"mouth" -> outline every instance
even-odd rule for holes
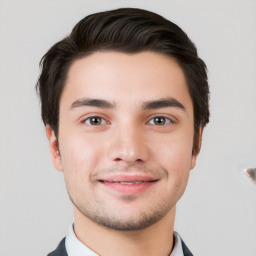
[[[114,176],[108,177],[104,179],[99,180],[99,182],[107,188],[121,194],[134,195],[140,194],[146,191],[152,187],[152,186],[158,182],[158,179],[154,178],[155,177],[136,175],[116,175]]]
[[[114,183],[118,183],[128,185],[139,184],[147,182],[145,181],[138,181],[132,182],[122,181],[118,181],[116,182],[112,182]],[[107,180],[106,182],[108,182]]]

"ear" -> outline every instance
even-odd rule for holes
[[[52,128],[48,125],[46,125],[46,133],[49,143],[51,156],[53,164],[56,170],[63,172],[62,171],[62,167],[61,158],[59,150],[58,141],[57,136],[56,138],[55,133]]]
[[[198,154],[199,154],[201,147],[202,138],[203,132],[203,127],[201,127],[199,128],[198,139],[198,150],[195,152],[193,152],[192,157],[191,165],[190,168],[193,169],[195,167]]]

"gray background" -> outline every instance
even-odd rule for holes
[[[213,1],[207,0],[148,1],[144,0],[136,1],[58,1],[39,0],[37,1],[0,1],[0,95],[1,119],[0,131],[1,141],[0,162],[1,166],[0,181],[0,256],[25,256],[45,255],[53,249],[65,234],[67,227],[72,221],[72,206],[67,196],[62,175],[53,169],[50,159],[44,128],[40,118],[39,104],[34,88],[39,72],[38,64],[40,59],[53,43],[63,38],[81,18],[93,12],[126,6],[146,8],[163,15],[176,23],[185,30],[198,47],[200,55],[208,65],[211,88],[211,121],[204,134],[203,145],[197,166],[192,172],[187,191],[179,203],[175,228],[179,232],[195,255],[200,256],[230,255],[237,256],[256,256],[256,188],[243,173],[243,168],[256,167],[256,0]]]

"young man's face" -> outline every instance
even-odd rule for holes
[[[77,212],[96,223],[118,230],[136,230],[152,225],[172,211],[185,189],[188,179],[190,169],[195,166],[196,156],[192,155],[194,128],[192,101],[188,91],[184,75],[182,70],[173,58],[151,52],[144,52],[132,54],[113,52],[103,52],[90,55],[74,62],[69,70],[68,77],[60,102],[58,144],[60,155],[57,154],[57,146],[56,139],[52,131],[48,126],[47,131],[50,142],[53,160],[57,170],[63,171],[68,192]]]

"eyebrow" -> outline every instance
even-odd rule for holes
[[[107,109],[114,109],[116,105],[115,104],[110,102],[106,100],[98,99],[84,98],[76,100],[72,103],[70,109],[73,109],[78,107],[89,106],[102,108]]]
[[[142,106],[142,110],[158,109],[163,108],[172,107],[180,109],[185,111],[185,108],[183,104],[182,104],[177,100],[173,98],[163,98],[163,99],[148,101],[143,103]],[[76,100],[72,103],[70,109],[74,109],[74,108],[86,106],[97,107],[105,109],[114,109],[116,106],[116,104],[106,100],[100,99],[84,98]]]
[[[142,109],[146,110],[153,109],[157,109],[169,107],[172,107],[180,109],[186,111],[184,105],[177,100],[173,98],[164,98],[162,99],[150,101],[148,101],[144,103],[143,102]]]

